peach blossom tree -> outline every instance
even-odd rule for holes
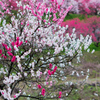
[[[75,28],[76,29],[75,32],[77,37],[79,37],[81,33],[83,36],[89,35],[88,34],[92,36],[92,39],[96,46],[98,47],[100,42],[100,31],[99,33],[100,29],[100,17],[94,16],[83,20],[81,20],[77,18],[71,19],[73,20],[68,20],[62,23],[61,25],[64,26],[68,25],[69,26],[68,29],[66,29],[65,35],[67,31],[69,33],[71,34],[72,33],[72,29]]]
[[[69,27],[66,25],[65,27],[61,27],[61,23],[62,23],[65,17],[68,12],[72,7],[73,6],[70,6],[66,9],[62,7],[64,0],[60,3],[55,0],[51,0],[48,5],[46,2],[38,2],[35,0],[16,0],[16,3],[14,0],[10,0],[6,2],[3,0],[0,1],[0,7],[4,10],[1,10],[3,16],[0,19],[0,97],[5,100],[17,100],[21,97],[31,98],[40,100],[40,99],[44,100],[45,99],[55,99],[68,97],[72,91],[74,87],[72,82],[68,82],[67,80],[67,76],[71,74],[71,75],[75,75],[79,76],[79,74],[76,69],[75,69],[71,63],[72,62],[74,58],[76,58],[78,63],[80,60],[80,56],[82,56],[82,48],[84,47],[85,50],[87,50],[92,41],[90,36],[88,35],[84,38],[81,34],[79,40],[76,36],[76,35],[73,30],[72,34],[67,33],[64,37],[65,30]],[[7,14],[11,16],[11,20],[8,24],[5,18]],[[17,14],[13,14],[12,10],[16,10]],[[14,4],[13,7],[8,5],[10,4]],[[88,77],[88,73],[86,78],[87,79]]]

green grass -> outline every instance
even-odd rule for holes
[[[98,43],[98,47],[96,42],[93,42],[89,47],[89,48],[92,52],[93,48],[95,51],[100,51],[100,43]]]
[[[98,64],[100,64],[100,51],[95,51],[92,55],[90,51],[90,53],[86,52],[85,52],[83,56],[84,56],[84,60],[87,62]]]
[[[81,88],[76,90],[76,89],[72,91],[71,95],[66,99],[69,100],[83,100],[81,99],[86,100],[90,100],[95,99],[96,100],[100,100],[100,87],[97,86],[93,87],[95,86],[85,85]],[[95,93],[99,95],[98,96],[94,95]]]
[[[78,14],[74,14],[68,13],[65,18],[64,21],[76,18],[79,18],[81,20],[92,17],[94,15],[86,15]],[[99,15],[98,17],[100,17]]]
[[[85,15],[77,14],[70,14],[70,13],[65,17],[64,21],[69,20],[75,18],[79,18],[80,20],[85,19]]]

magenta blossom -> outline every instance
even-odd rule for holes
[[[9,56],[13,56],[13,54],[12,53],[8,51],[7,54],[8,52]]]
[[[52,68],[52,64],[50,62],[49,66],[51,66],[49,68],[51,69]]]
[[[13,56],[11,62],[14,62],[16,60],[16,56]]]
[[[59,91],[59,98],[61,98],[62,93],[63,92]]]
[[[38,85],[38,88],[41,89],[41,85]]]
[[[41,95],[43,95],[44,97],[45,93],[45,89],[43,87]]]

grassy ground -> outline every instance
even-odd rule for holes
[[[75,88],[70,95],[70,96],[62,100],[100,100],[100,51],[98,50],[96,50],[92,55],[90,51],[90,53],[88,53],[84,51],[83,56],[82,58],[81,56],[81,63],[79,64],[75,63],[75,61],[72,63],[76,64],[74,65],[80,67],[80,69],[86,71],[89,67],[90,71],[90,75],[89,78],[85,83],[84,85],[80,86],[78,86],[76,90]],[[68,81],[72,80],[71,81],[74,83],[78,82],[78,83],[82,82],[84,78],[77,78],[79,79],[75,78],[68,78]],[[25,98],[21,98],[18,100],[26,100]],[[29,99],[32,100],[36,100],[34,99]],[[48,100],[50,100],[49,98]],[[55,98],[54,100],[56,100]],[[34,91],[33,92],[34,94]]]
[[[71,13],[67,14],[67,15],[64,20],[64,21],[73,19],[74,18],[79,18],[81,20],[94,16],[92,15],[88,15],[76,14],[72,14]],[[100,17],[99,15],[98,17]]]
[[[73,90],[73,91],[69,97],[68,96],[67,100],[100,100],[100,87],[96,86],[92,86],[87,84],[85,85],[79,89]]]
[[[90,75],[89,78],[86,82],[86,84],[84,84],[81,88],[77,88],[79,89],[73,91],[69,97],[68,96],[67,100],[100,100],[100,47],[95,47],[93,44],[92,46],[91,44],[90,49],[94,49],[96,50],[93,54],[89,53],[88,53],[84,51],[83,56],[81,59],[81,63],[79,64],[75,64],[75,63],[74,61],[75,66],[79,66],[81,70],[87,70],[89,67],[90,71]],[[73,82],[77,82],[76,81],[80,82],[83,80],[81,79],[77,80],[73,80]]]

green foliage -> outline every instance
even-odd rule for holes
[[[77,14],[70,14],[70,13],[65,17],[64,21],[75,18],[79,18],[80,20],[85,19],[85,15]]]
[[[19,48],[19,53],[17,54],[21,55],[23,51],[24,52],[26,50]]]
[[[12,10],[11,12],[17,17],[17,10]]]
[[[0,25],[1,28],[2,26],[3,20],[1,20]]]
[[[4,65],[0,64],[0,68],[4,67],[2,66]]]
[[[6,23],[9,24],[11,22],[11,18],[12,16],[7,15],[5,19],[6,19]]]
[[[85,15],[79,14],[75,14],[67,13],[69,14],[65,17],[64,21],[76,18],[79,18],[81,20],[92,17],[92,15]]]
[[[100,51],[100,42],[97,47],[95,42],[93,42],[89,47],[89,48],[91,52],[94,48],[95,51]]]

